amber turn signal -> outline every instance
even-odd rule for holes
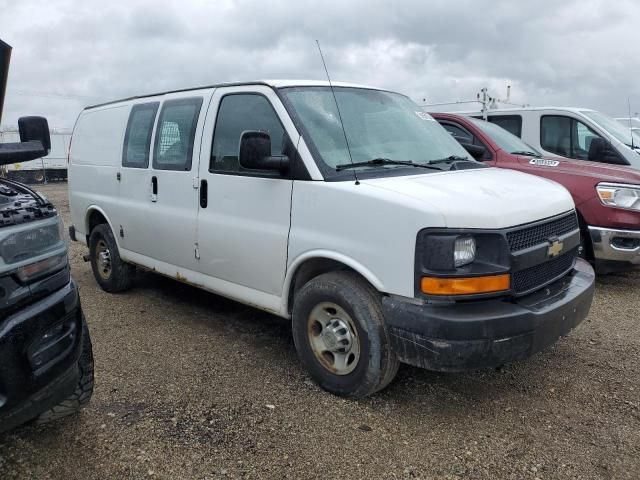
[[[510,286],[510,274],[497,275],[476,277],[458,278],[449,278],[423,277],[421,280],[421,291],[426,294],[431,295],[470,295],[497,292],[509,290]]]

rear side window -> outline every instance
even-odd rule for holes
[[[465,144],[474,144],[474,138],[472,134],[458,126],[448,123],[441,123],[444,128],[459,142]]]
[[[522,117],[519,115],[495,115],[488,117],[488,121],[499,126],[503,128],[512,134],[521,137],[522,131]]]
[[[195,131],[202,103],[202,97],[168,100],[163,103],[156,131],[153,162],[153,168],[160,170],[172,170],[187,171],[191,169]]]
[[[257,130],[266,132],[270,135],[271,141],[272,155],[282,155],[285,147],[285,132],[275,111],[267,98],[258,94],[231,94],[222,98],[217,117],[211,154],[210,171],[251,174],[256,172],[243,169],[239,164],[239,146],[242,133],[248,130]]]
[[[122,158],[122,166],[134,168],[147,168],[149,164],[149,155],[153,126],[159,103],[159,102],[134,105],[130,113],[126,129]]]

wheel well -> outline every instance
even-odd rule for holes
[[[325,273],[337,271],[350,271],[355,273],[362,278],[365,282],[370,283],[355,270],[348,266],[338,261],[325,258],[314,258],[305,261],[302,265],[299,266],[294,274],[289,290],[288,299],[288,310],[290,314],[293,307],[293,303],[296,293],[307,283],[314,278]]]
[[[588,229],[588,225],[580,212],[576,209],[580,231],[581,236],[583,240],[583,244],[585,249],[584,256],[586,260],[593,261],[594,259],[593,245],[591,241],[590,234]]]
[[[88,226],[86,236],[87,234],[87,241],[91,234],[92,230],[98,225],[103,223],[108,224],[108,223],[104,215],[97,210],[92,210],[89,214],[88,218],[87,225]]]

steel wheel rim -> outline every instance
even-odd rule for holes
[[[360,342],[355,323],[349,314],[340,306],[332,302],[322,302],[312,309],[309,315],[307,332],[310,347],[319,363],[327,370],[336,375],[348,375],[357,367],[361,351]]]
[[[106,280],[110,278],[112,270],[111,257],[111,253],[106,243],[102,238],[97,242],[96,249],[96,264],[100,277]]]

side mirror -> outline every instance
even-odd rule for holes
[[[21,142],[39,141],[48,155],[51,149],[51,144],[50,133],[48,123],[46,118],[37,116],[19,117],[18,124]]]
[[[466,143],[461,143],[461,145],[474,159],[479,160],[483,159],[486,152],[486,148],[484,146],[468,144]]]
[[[620,155],[608,141],[600,137],[596,137],[591,139],[588,155],[588,160],[606,163],[624,165],[628,165],[628,162],[622,157]]]
[[[259,170],[276,170],[282,172],[286,171],[290,167],[290,162],[288,156],[271,156],[271,140],[268,133],[261,131],[244,131],[241,136],[239,154],[239,162],[242,167],[246,169]]]

